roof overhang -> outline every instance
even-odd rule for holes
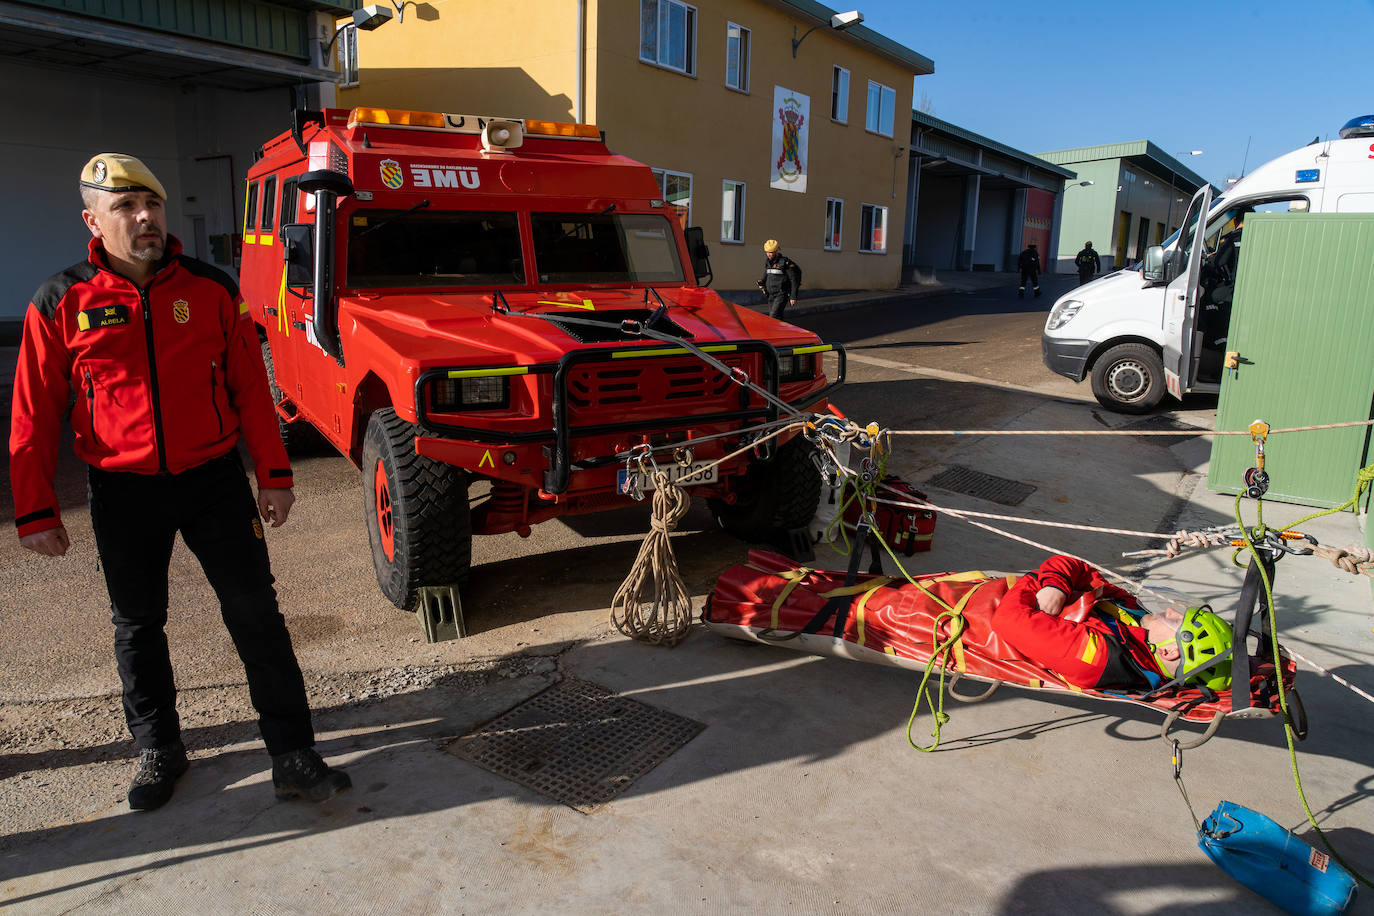
[[[928,75],[934,72],[934,61],[864,26],[859,25],[840,30],[830,29],[830,19],[837,11],[812,0],[761,0],[765,4],[800,20],[806,29],[814,25],[826,30],[833,38],[855,45],[876,56],[905,69],[916,75]]]
[[[289,58],[119,24],[0,0],[0,55],[14,62],[73,69],[132,79],[170,81],[241,90],[253,90],[315,82],[338,82],[341,76],[332,69],[317,68]]]

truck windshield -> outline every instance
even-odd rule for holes
[[[683,278],[674,232],[665,216],[650,214],[563,214],[533,213],[531,219],[536,264],[540,283],[651,282],[681,282]]]
[[[457,212],[451,211],[355,210],[349,218],[349,228],[346,285],[353,288],[412,287],[523,284],[525,279],[517,217],[513,212]]]

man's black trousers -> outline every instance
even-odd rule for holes
[[[1079,285],[1084,285],[1093,279],[1094,271],[1090,268],[1087,270],[1079,270]]]
[[[790,302],[790,295],[786,290],[778,289],[780,290],[767,292],[768,313],[770,317],[781,319],[784,315],[785,310]]]
[[[245,668],[251,697],[268,752],[275,755],[313,745],[314,738],[303,680],[275,594],[266,545],[252,492],[237,452],[178,474],[147,475],[89,469],[89,491],[92,522],[112,607],[117,665],[123,687],[123,704],[128,727],[140,749],[165,745],[180,739],[175,688],[166,635],[169,566],[176,532],[198,559],[221,604],[221,614]]]

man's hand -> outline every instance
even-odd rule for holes
[[[793,298],[789,300],[789,304],[793,306],[797,305],[797,299]]]
[[[285,523],[294,500],[294,496],[291,488],[265,488],[258,491],[258,506],[260,515],[263,521],[269,523],[272,528],[278,527]]]
[[[1052,586],[1044,586],[1036,594],[1036,602],[1039,610],[1052,616],[1058,616],[1062,610],[1067,596],[1059,589]]]
[[[47,556],[60,557],[64,556],[69,547],[69,540],[65,527],[60,526],[31,534],[20,538],[21,546],[40,554]]]

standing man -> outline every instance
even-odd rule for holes
[[[1084,248],[1076,255],[1075,262],[1079,277],[1080,285],[1085,284],[1101,271],[1101,264],[1099,256],[1094,249],[1091,241],[1086,241]]]
[[[770,317],[781,319],[788,305],[795,305],[801,282],[801,270],[795,262],[781,253],[778,241],[771,239],[764,242],[765,262],[764,274],[758,282],[759,288],[765,292],[769,308]]]
[[[1019,256],[1018,265],[1020,272],[1020,285],[1018,291],[1018,298],[1024,298],[1027,282],[1032,285],[1035,297],[1040,297],[1040,289],[1038,283],[1038,276],[1040,269],[1039,255],[1036,244],[1032,242]]]
[[[100,153],[81,170],[82,217],[92,236],[87,258],[44,282],[27,309],[14,386],[10,454],[18,533],[22,546],[48,557],[63,557],[70,545],[53,489],[61,422],[69,404],[75,451],[89,466],[90,519],[110,598],[125,718],[140,755],[127,800],[133,810],[155,809],[165,803],[188,764],[175,705],[176,693],[166,637],[169,562],[177,532],[198,559],[220,602],[222,615],[245,669],[261,733],[273,763],[276,796],[323,800],[351,786],[348,774],[328,767],[313,749],[314,736],[303,680],[275,594],[262,527],[283,525],[293,504],[292,474],[279,434],[255,330],[236,286],[226,273],[182,254],[180,243],[166,232],[165,188],[142,162],[124,154]],[[236,445],[241,434],[246,441],[259,487],[256,507]]]

